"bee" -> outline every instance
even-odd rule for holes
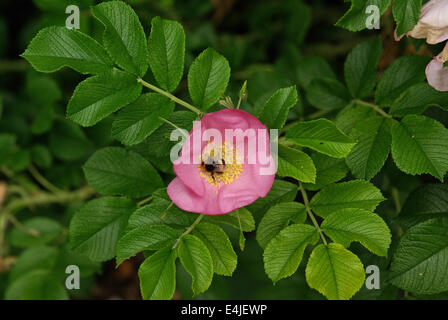
[[[211,157],[210,157],[204,162],[203,160],[201,163],[205,170],[210,173],[214,181],[215,179],[215,174],[221,174],[224,172],[225,166],[225,160],[221,158],[221,161],[215,159]]]

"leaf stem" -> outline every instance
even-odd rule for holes
[[[51,183],[44,177],[43,177],[37,169],[31,164],[28,168],[29,171],[35,180],[38,182],[49,191],[53,192],[54,193],[58,193],[62,191],[56,187]]]
[[[311,208],[309,204],[308,197],[305,190],[302,185],[300,181],[299,182],[299,188],[301,192],[304,202],[304,204],[306,208],[306,210],[310,218],[318,232],[324,244],[327,246],[328,244],[325,237],[323,232],[313,214]]]
[[[185,138],[188,138],[188,134],[185,134],[185,132],[186,130],[181,128],[172,122],[164,118],[159,116],[158,118],[164,122],[170,125],[176,129],[180,131]]]
[[[182,237],[192,232],[192,231],[196,226],[202,219],[205,216],[202,214],[201,213],[198,217],[188,229],[183,233],[181,235],[177,240],[173,247],[174,250],[177,246],[178,246],[180,242]]]
[[[391,115],[386,112],[379,106],[372,103],[367,102],[357,99],[353,99],[352,102],[357,104],[363,106],[369,107],[375,110],[376,112],[384,117],[389,118],[393,118]]]
[[[392,197],[393,197],[396,210],[397,214],[399,214],[401,210],[401,206],[399,196],[398,189],[396,187],[392,187],[391,194],[392,192]]]
[[[137,203],[137,207],[141,207],[142,205],[147,203],[151,201],[153,197],[151,196],[150,196],[146,198]]]
[[[170,93],[159,88],[147,82],[140,78],[136,80],[141,83],[144,86],[150,89],[167,97],[176,103],[177,103],[194,112],[199,115],[201,115],[202,111],[190,104],[176,97]]]

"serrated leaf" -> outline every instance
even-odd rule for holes
[[[106,49],[116,64],[128,72],[141,76],[140,77],[144,76],[147,70],[149,61],[146,37],[142,26],[136,14],[132,8],[124,2],[120,1],[112,1],[99,4],[91,8],[92,15],[106,27],[103,36],[103,42]]]
[[[287,131],[286,136],[287,139],[301,146],[307,147],[335,158],[342,158],[347,156],[355,144],[355,141],[350,137],[341,132],[331,121],[324,118],[306,122],[299,122],[294,125]]]
[[[352,242],[357,241],[378,256],[387,256],[387,252],[391,242],[391,234],[387,225],[381,217],[376,214],[363,209],[341,209],[327,216],[321,226],[322,230],[335,242],[339,243],[348,248]]]
[[[189,227],[197,217],[197,214],[186,212],[178,208],[171,200],[166,192],[166,188],[157,190],[152,193],[153,199],[151,203],[136,210],[129,218],[127,229],[128,231],[137,228],[148,225],[165,224],[175,228]]]
[[[135,77],[128,73],[116,70],[110,71],[87,79],[78,84],[67,106],[67,117],[79,124],[83,126],[92,126],[107,116],[135,100],[140,94],[142,87]]]
[[[299,60],[297,67],[297,79],[301,87],[306,88],[313,80],[318,79],[330,79],[335,80],[337,79],[335,74],[326,60],[319,56],[311,56]]]
[[[313,162],[316,168],[316,179],[314,184],[304,183],[303,186],[308,190],[316,191],[320,189],[325,186],[338,181],[344,178],[347,174],[349,170],[346,164],[344,159],[336,159],[320,153],[313,153],[311,156]]]
[[[425,73],[426,65],[430,62],[430,58],[421,56],[411,55],[401,57],[396,60],[387,68],[378,84],[375,94],[375,103],[384,106],[389,106],[405,91],[410,87],[426,79]]]
[[[217,275],[232,276],[237,264],[237,256],[227,235],[220,227],[214,224],[204,222],[199,224],[198,224],[194,230],[193,234],[203,241],[209,250],[213,261],[213,270]]]
[[[159,127],[164,123],[160,118],[166,119],[170,116],[174,109],[174,103],[166,97],[156,93],[149,93],[140,96],[136,101],[122,110],[116,117],[113,123],[112,130],[112,136],[121,142],[126,145],[134,145],[141,142],[155,131]]]
[[[293,274],[297,269],[301,261],[305,249],[308,244],[316,244],[319,238],[318,234],[315,228],[309,225],[301,224],[294,224],[282,230],[282,231],[270,241],[265,250],[263,256],[265,270],[270,279],[275,283],[281,279],[285,278]]]
[[[135,204],[129,199],[117,197],[104,197],[89,201],[85,204],[76,212],[71,221],[69,231],[70,241],[71,247],[75,252],[84,254],[94,261],[105,261],[113,258],[116,254],[116,247],[119,236],[124,229],[130,214],[135,210]]]
[[[396,32],[397,36],[400,36],[405,33],[411,30],[417,23],[419,21],[422,4],[422,0],[394,0],[392,4],[392,11],[394,19],[397,25]]]
[[[290,109],[298,102],[298,98],[297,89],[294,85],[286,88],[278,89],[266,102],[260,114],[259,118],[261,122],[265,124],[268,128],[277,129],[281,129],[284,125],[287,119],[288,114]]]
[[[310,202],[311,207],[316,214],[324,218],[336,211],[343,209],[353,208],[354,209],[362,209],[372,211],[377,207],[377,205],[385,199],[382,195],[379,189],[369,182],[362,180],[351,180],[353,181],[344,182],[336,184],[332,184],[325,187],[312,198]]]
[[[256,239],[262,248],[265,248],[271,240],[278,235],[280,231],[287,227],[290,222],[299,223],[304,223],[306,219],[306,209],[303,204],[296,202],[283,202],[285,203],[280,203],[271,207],[261,220],[257,228]]]
[[[390,4],[390,0],[352,0],[350,9],[346,12],[344,16],[336,23],[336,26],[342,27],[349,30],[353,32],[362,30],[366,28],[366,24],[368,16],[366,13],[367,8],[370,6],[376,6],[379,10],[380,15],[384,14]]]
[[[411,87],[404,92],[401,97],[394,101],[390,109],[390,115],[403,116],[411,114],[422,114],[429,106],[435,106],[448,111],[448,92],[437,91],[426,82],[419,83]]]
[[[197,237],[190,234],[183,236],[178,248],[178,254],[181,262],[184,267],[191,276],[192,278],[192,288],[194,295],[196,295],[205,291],[209,288],[213,278],[213,261],[207,246]]]
[[[448,217],[448,185],[444,184],[424,184],[409,194],[401,210],[398,218],[400,223],[403,227],[408,228],[418,223],[435,218]]]
[[[145,250],[157,250],[174,243],[175,240],[182,234],[182,230],[172,228],[165,225],[146,225],[133,229],[126,233],[118,240],[117,247],[117,264],[119,264],[123,261],[133,256],[139,252]]]
[[[175,263],[177,256],[176,250],[169,248],[165,248],[158,251],[145,260],[140,266],[138,273],[140,281],[140,287],[143,300],[170,300],[174,295],[176,284],[176,270]]]
[[[151,166],[149,162],[137,153],[117,147],[107,147],[96,152],[88,159],[83,168],[88,184],[98,192],[104,195],[109,195],[120,194],[126,196],[138,198],[152,193],[155,189],[163,187],[163,182],[155,169]]]
[[[230,213],[223,215],[209,215],[205,217],[204,221],[219,224],[226,224],[231,226],[236,229],[240,230],[240,222],[241,224],[241,231],[246,232],[250,232],[255,230],[255,222],[253,217],[250,211],[245,208],[240,208]]]
[[[346,134],[350,134],[351,131],[356,124],[360,121],[376,115],[376,111],[371,108],[357,105],[356,102],[352,102],[338,113],[334,122],[337,127]]]
[[[350,101],[350,95],[347,89],[343,84],[338,81],[333,79],[322,78],[313,80],[306,88],[306,97],[310,104],[317,108],[317,109],[326,110],[340,109],[345,107]]]
[[[107,53],[101,45],[93,39],[86,35],[76,30],[70,30],[65,27],[59,26],[53,26],[42,29],[32,40],[25,51],[22,55],[37,71],[44,72],[53,72],[65,66],[67,66],[83,74],[98,74],[108,71],[112,69],[113,64]]]
[[[152,26],[148,44],[149,54],[149,60],[150,66],[158,84],[165,90],[171,92],[176,89],[183,75],[185,48],[185,34],[182,25],[175,21],[167,20],[156,17],[152,19],[151,25]]]
[[[369,95],[375,86],[377,79],[377,67],[382,51],[382,44],[380,38],[377,37],[370,40],[365,41],[357,45],[348,55],[344,65],[344,73],[347,86],[353,98],[364,98]]]
[[[351,171],[356,178],[368,180],[372,179],[382,168],[389,154],[391,146],[391,139],[390,128],[392,124],[392,120],[381,117],[373,117],[361,121],[354,127],[350,135],[357,141],[357,143],[346,158],[346,162]]]
[[[402,122],[393,124],[392,131],[392,156],[398,168],[406,173],[414,175],[419,174],[428,173],[442,181],[448,169],[448,130],[440,123],[428,117],[414,115],[410,115],[403,118]]]
[[[315,182],[316,174],[316,169],[312,160],[307,154],[299,150],[287,147],[280,144],[278,146],[278,166],[277,175],[284,177],[292,177],[299,181],[313,183]]]
[[[416,225],[409,229],[401,238],[393,258],[390,270],[389,279],[394,285],[404,290],[417,294],[433,294],[443,292],[448,290],[448,218],[440,218],[426,221]]]
[[[196,107],[200,108],[202,110],[206,110],[216,103],[219,99],[222,93],[224,93],[227,87],[230,76],[230,67],[227,60],[213,49],[212,48],[208,48],[201,53],[194,61],[191,66],[188,75],[188,87],[190,95]]]
[[[365,276],[363,264],[357,256],[345,248],[341,244],[331,243],[326,246],[322,244],[316,247],[311,254],[305,271],[306,279],[309,286],[317,290],[324,295],[330,300],[348,300],[361,288],[364,283]]]

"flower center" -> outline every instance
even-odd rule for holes
[[[243,170],[242,161],[242,155],[231,145],[226,142],[219,146],[216,146],[209,143],[204,149],[201,155],[201,164],[198,165],[198,169],[202,178],[207,179],[207,182],[216,187],[218,187],[222,184],[229,184],[231,183],[240,176]]]

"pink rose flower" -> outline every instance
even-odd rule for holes
[[[438,55],[427,65],[426,72],[426,76],[429,84],[434,88],[439,91],[448,91],[448,68],[444,66],[444,62],[448,61],[448,42],[443,51]]]
[[[212,215],[225,214],[250,204],[259,198],[266,196],[272,186],[275,176],[275,166],[273,158],[270,153],[270,138],[266,127],[256,118],[245,111],[234,109],[225,109],[212,113],[206,114],[200,122],[196,122],[183,146],[178,159],[174,163],[173,168],[176,176],[168,186],[167,192],[172,201],[180,208],[186,211]]]
[[[444,0],[431,0],[422,7],[420,18],[416,26],[404,35],[419,39],[425,38],[428,44],[436,44],[448,39],[448,1]],[[396,40],[400,40],[402,36]]]

